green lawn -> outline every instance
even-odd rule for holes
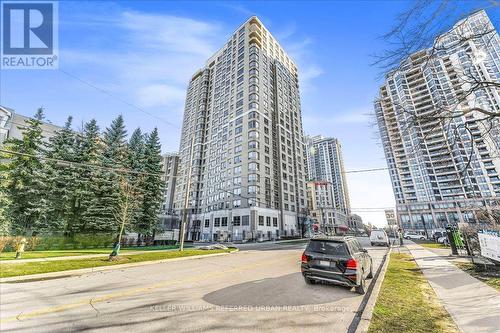
[[[424,247],[431,248],[441,248],[445,249],[447,248],[449,249],[450,247],[443,244],[434,242],[435,241],[421,240],[412,240],[416,243]]]
[[[458,331],[450,316],[440,303],[435,294],[415,262],[410,255],[392,253],[387,271],[375,307],[368,333],[385,333],[400,332],[423,333],[431,332],[438,333],[454,333]]]
[[[483,282],[496,289],[500,292],[500,277],[491,276],[485,272],[477,272],[474,267],[475,266],[471,263],[452,262],[454,263],[454,264],[471,275]]]
[[[55,257],[78,256],[92,254],[108,254],[112,252],[112,248],[97,248],[93,249],[64,250],[31,251],[27,251],[22,254],[22,259],[27,259],[44,258]],[[164,245],[166,246],[151,246],[123,248],[122,247],[121,252],[146,251],[162,250],[175,249],[179,246],[168,245],[170,246]],[[9,260],[14,260],[16,253],[14,252],[2,252],[0,255],[0,261]],[[185,247],[191,247],[190,245]]]
[[[182,252],[176,251],[155,252],[139,254],[123,254],[115,261],[108,261],[107,258],[94,258],[36,262],[32,262],[13,264],[6,262],[0,263],[0,277],[8,277],[52,272],[95,267],[116,265],[139,262],[174,258],[208,254],[229,252],[229,250],[203,250],[189,249]]]

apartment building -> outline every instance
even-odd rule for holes
[[[307,162],[308,180],[313,181],[324,181],[328,182],[332,185],[334,198],[335,209],[347,215],[350,213],[350,203],[346,178],[342,153],[342,148],[338,139],[334,138],[329,138],[320,135],[312,137],[306,136],[306,156]]]
[[[18,139],[22,139],[22,135],[24,127],[28,126],[27,122],[31,117],[24,116],[15,112],[16,111],[7,107],[0,106],[0,147],[4,141],[10,138]],[[46,122],[42,122],[41,126],[42,132],[43,130],[44,141],[48,142],[50,138],[54,136],[56,132],[62,129],[62,127],[54,125],[50,123]]]
[[[177,210],[182,211],[187,193],[189,220],[186,236],[192,240],[236,240],[273,239],[292,236],[297,236],[306,216],[306,171],[304,160],[304,144],[297,69],[296,65],[258,18],[254,16],[242,24],[232,35],[222,48],[207,61],[205,66],[194,74],[189,83],[186,99],[179,155],[180,161],[175,199]]]
[[[307,195],[308,211],[313,220],[320,226],[320,231],[329,234],[334,234],[341,225],[346,226],[347,224],[347,215],[342,212],[335,207],[334,191],[331,183],[326,181],[309,181],[307,184]]]
[[[179,157],[178,153],[167,153],[162,155],[162,167],[163,179],[165,183],[163,194],[162,212],[167,213],[174,213],[174,202],[175,198],[174,196],[176,184],[177,172],[179,165]]]
[[[159,231],[155,235],[155,241],[178,240],[180,225],[180,218],[176,213],[174,205],[177,174],[179,163],[179,155],[176,153],[168,153],[162,155],[162,171],[163,175],[162,178],[164,182],[163,197],[163,201],[159,215]]]
[[[493,112],[500,112],[500,91],[493,87],[486,87],[469,94],[470,86],[462,82],[464,75],[471,74],[491,82],[500,82],[500,40],[497,32],[480,37],[458,39],[458,35],[471,36],[477,29],[495,29],[484,11],[479,11],[455,24],[452,29],[437,38],[439,53],[429,59],[428,54],[434,50],[423,50],[412,55],[403,61],[400,66],[387,74],[378,99],[374,106],[397,205],[397,217],[399,225],[406,229],[422,231],[443,227],[449,224],[466,223],[478,224],[492,222],[492,215],[499,213],[500,205],[500,140],[498,119],[491,122],[492,130],[488,130],[480,120],[485,115],[473,110],[477,106]],[[436,116],[436,111],[443,112],[447,111],[453,114],[453,119],[447,122]],[[420,122],[414,121],[416,116]]]

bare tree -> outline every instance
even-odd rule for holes
[[[381,89],[379,99],[374,103],[383,110],[384,121],[388,131],[397,124],[398,131],[391,139],[395,149],[404,149],[407,159],[414,158],[425,151],[439,151],[442,157],[429,160],[425,157],[418,159],[433,167],[446,167],[452,165],[457,169],[455,174],[449,177],[449,184],[461,184],[467,193],[467,198],[482,198],[482,193],[475,178],[476,174],[471,164],[478,163],[484,156],[498,160],[500,154],[500,37],[486,14],[499,10],[500,4],[497,0],[477,2],[417,0],[405,11],[399,15],[393,28],[382,37],[388,47],[375,57],[373,65],[379,67],[385,76],[385,84]],[[483,211],[473,207],[478,218],[493,224],[497,223],[495,212]],[[449,163],[450,159],[455,160],[454,164]]]
[[[409,104],[392,99],[393,106],[396,110],[405,114],[407,121],[401,132],[405,134],[418,128],[423,129],[419,134],[420,139],[425,139],[439,132],[446,132],[449,138],[446,142],[448,150],[457,145],[468,149],[469,156],[462,171],[464,173],[471,162],[471,156],[478,138],[493,151],[500,151],[500,108],[498,103],[488,103],[486,97],[498,99],[500,91],[500,74],[499,61],[491,58],[494,53],[499,51],[490,49],[500,45],[500,39],[494,27],[479,7],[473,12],[464,13],[458,1],[440,1],[420,0],[399,16],[396,25],[383,38],[390,47],[376,56],[374,64],[385,72],[389,70],[389,76],[400,71],[408,82],[420,80],[431,80],[441,87],[433,92],[430,87],[412,93],[415,97],[426,94],[433,97],[429,107],[419,108],[413,99]],[[453,27],[448,26],[451,19],[463,16]],[[488,8],[495,9],[500,5],[497,1],[490,1]]]
[[[113,212],[115,218],[119,226],[119,231],[116,244],[109,257],[109,260],[113,260],[119,253],[122,241],[123,234],[126,227],[130,226],[132,219],[133,214],[135,209],[137,209],[138,203],[137,199],[140,195],[140,193],[136,187],[134,187],[126,177],[120,174],[120,184],[121,196],[117,210]]]

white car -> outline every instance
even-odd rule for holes
[[[388,247],[390,246],[389,239],[385,231],[383,230],[372,230],[370,236],[370,240],[371,246],[378,245],[386,246]]]
[[[447,236],[442,236],[444,237],[439,237],[437,240],[437,242],[442,244],[447,245],[449,244],[449,241]]]
[[[403,237],[406,239],[413,239],[424,240],[426,239],[425,236],[421,235],[422,234],[409,233],[405,233]]]

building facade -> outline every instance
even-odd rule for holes
[[[10,120],[12,119],[13,111],[14,110],[4,107],[0,106],[0,145],[8,138],[9,132],[11,125]]]
[[[0,145],[2,145],[4,141],[10,138],[17,139],[22,139],[23,128],[29,124],[26,123],[30,118],[17,113],[12,109],[6,107],[0,106]],[[56,132],[62,129],[62,127],[54,125],[50,123],[46,122],[42,122],[41,127],[43,133],[42,134],[44,137],[44,141],[48,142],[50,138],[54,136]]]
[[[364,231],[362,217],[356,214],[350,214],[348,217],[348,225],[350,230],[356,234]]]
[[[180,159],[178,153],[168,153],[162,155],[162,167],[163,179],[165,183],[163,194],[162,212],[167,213],[173,213],[175,210],[174,206],[176,181],[177,177],[177,173]]]
[[[336,209],[346,215],[350,214],[350,203],[343,159],[341,145],[338,139],[334,138],[326,138],[319,135],[312,137],[306,137],[306,156],[307,162],[308,180],[313,181],[326,181],[331,183],[333,189],[334,201]]]
[[[333,234],[340,225],[347,225],[347,215],[336,209],[333,191],[333,187],[331,183],[326,181],[309,181],[307,184],[307,199],[309,215],[319,224],[321,231],[327,234]]]
[[[487,130],[479,120],[485,115],[473,110],[477,106],[496,113],[500,112],[500,97],[498,88],[485,87],[470,94],[466,92],[469,87],[458,79],[466,73],[474,73],[486,81],[500,82],[500,41],[497,32],[481,37],[463,39],[457,43],[457,29],[469,33],[480,26],[495,30],[485,12],[481,11],[459,22],[447,33],[438,37],[440,52],[435,56],[428,58],[429,50],[423,50],[412,55],[396,69],[388,73],[374,107],[397,205],[397,218],[401,228],[421,231],[444,227],[449,224],[466,223],[489,223],[500,207],[500,169],[498,120],[492,120],[492,130]],[[453,110],[455,116],[447,124],[435,115],[442,110]],[[416,115],[418,123],[414,121]]]
[[[175,203],[179,212],[184,209],[184,201],[187,193],[189,220],[186,238],[196,240],[232,240],[273,239],[298,235],[306,214],[306,169],[304,163],[304,147],[297,67],[276,40],[257,17],[252,17],[239,27],[223,47],[207,61],[206,66],[194,74],[189,84],[186,99],[179,155],[181,160],[179,168]]]
[[[155,241],[160,242],[170,240],[178,240],[180,225],[180,218],[176,212],[174,203],[177,174],[179,163],[179,155],[176,153],[167,153],[162,156],[162,169],[164,185],[163,196],[163,201],[159,217],[159,221],[160,231],[155,234]]]

